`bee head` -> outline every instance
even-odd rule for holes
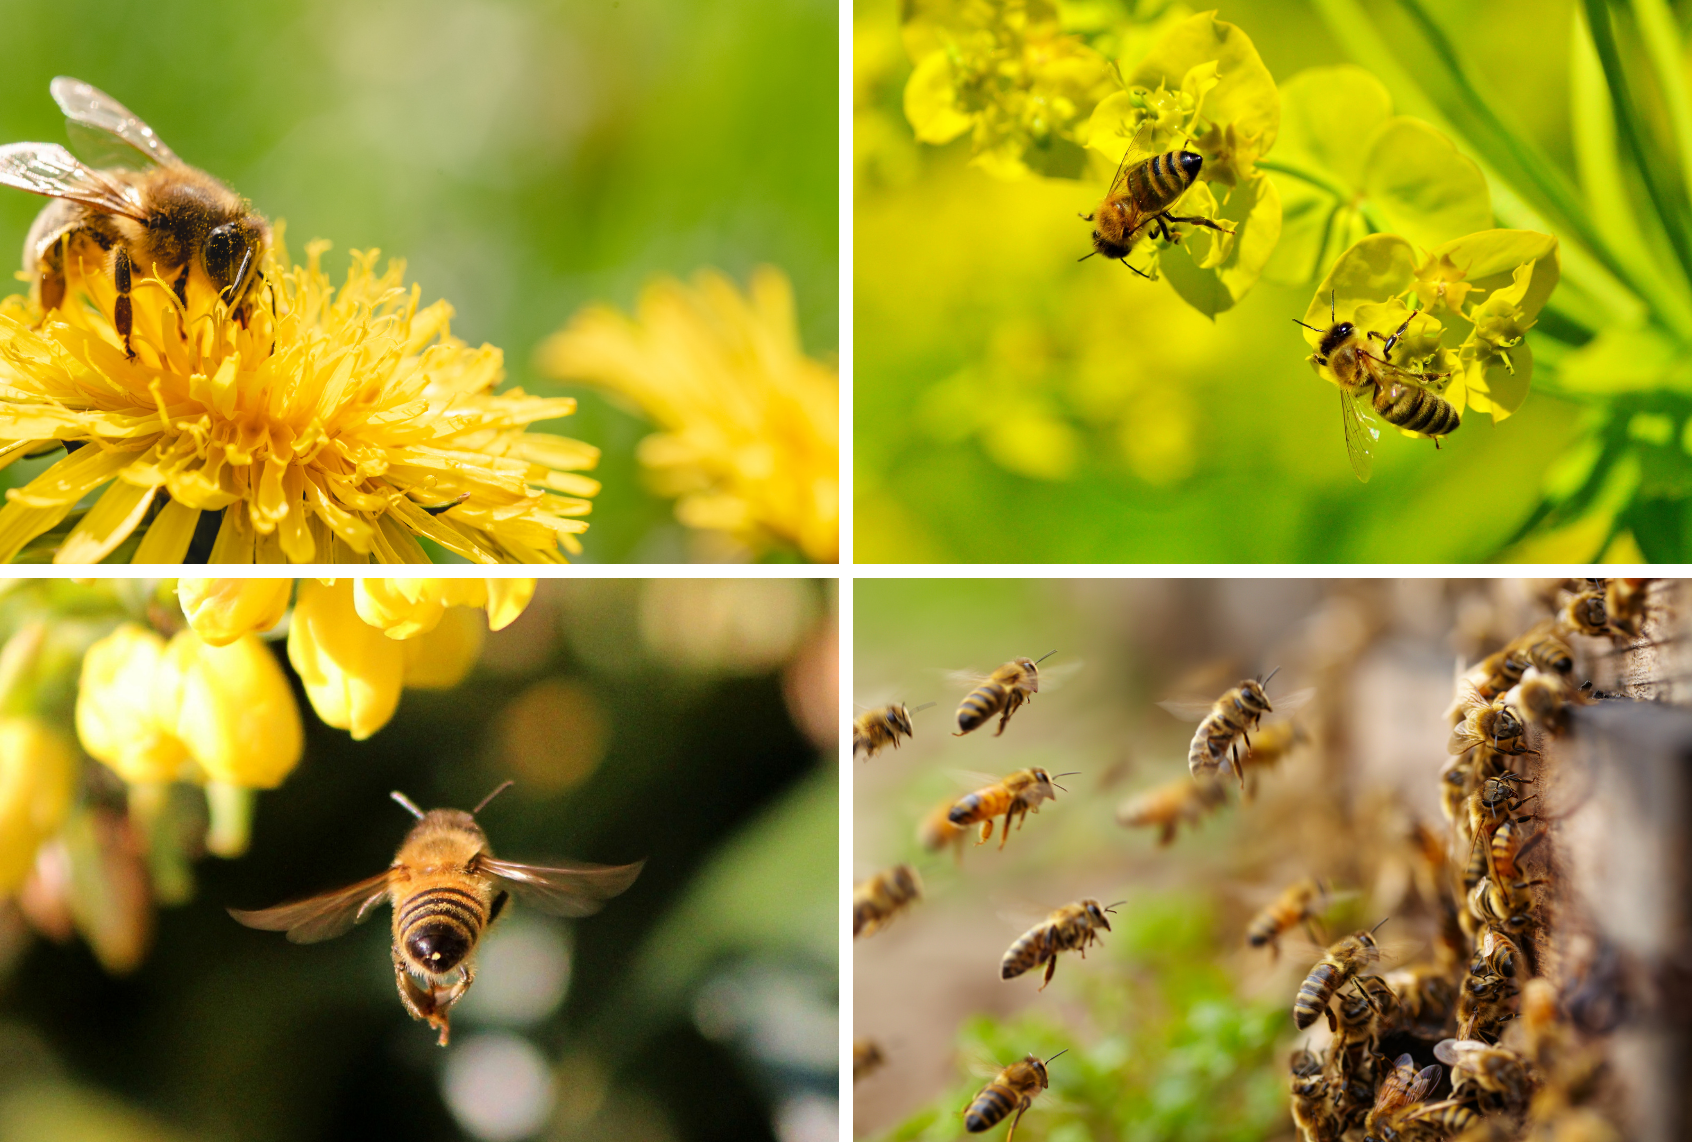
[[[462,962],[471,949],[471,941],[460,926],[441,921],[422,924],[406,938],[406,952],[413,963],[431,974],[442,974],[450,971]]]
[[[1323,334],[1319,347],[1319,353],[1325,357],[1331,356],[1335,350],[1348,341],[1356,334],[1355,326],[1350,322],[1340,322],[1333,325]]]
[[[888,714],[888,723],[892,729],[907,736],[914,735],[910,720],[909,712],[904,705],[897,705],[890,708]]]
[[[268,242],[268,228],[256,216],[247,216],[216,227],[208,235],[203,254],[204,268],[209,278],[219,289],[222,300],[233,308],[243,301],[259,277],[259,265]]]

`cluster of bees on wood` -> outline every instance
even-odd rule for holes
[[[1291,1053],[1288,1078],[1292,1118],[1307,1140],[1612,1139],[1620,1136],[1601,1108],[1607,1070],[1603,1048],[1568,1019],[1568,993],[1538,971],[1533,933],[1546,922],[1535,889],[1548,883],[1544,844],[1557,821],[1533,791],[1547,775],[1528,772],[1547,739],[1571,734],[1577,709],[1612,696],[1581,682],[1573,636],[1604,638],[1623,648],[1639,641],[1648,611],[1649,580],[1563,581],[1544,596],[1554,613],[1457,676],[1440,797],[1446,832],[1415,822],[1410,831],[1439,924],[1432,958],[1401,965],[1416,942],[1377,939],[1387,919],[1328,944],[1297,990],[1291,1016],[1300,1033],[1326,1022],[1331,1038],[1316,1051],[1308,1042]],[[1258,725],[1264,714],[1298,708],[1310,691],[1269,698],[1270,675],[1235,685],[1205,711],[1188,749],[1190,776],[1125,801],[1116,815],[1124,826],[1157,828],[1162,846],[1226,801],[1226,776],[1249,798],[1259,776],[1309,739],[1295,720]],[[985,844],[1002,816],[1001,848],[1013,824],[1054,795],[1056,775],[1032,768],[937,807],[920,826],[919,837],[930,851],[959,845],[977,823]],[[1013,943],[1001,963],[1005,980],[1045,965],[1043,990],[1062,951],[1084,952],[1109,927],[1109,907],[1087,899],[1060,908]],[[1246,925],[1246,943],[1278,955],[1283,936],[1300,927],[1320,945],[1319,919],[1338,896],[1324,878],[1306,877],[1288,887]],[[1047,1061],[1032,1055],[1004,1067],[963,1112],[968,1131],[983,1132],[1010,1116],[1012,1128],[1048,1084]],[[967,696],[958,711],[959,734],[967,734],[999,715],[998,732],[1040,686],[1036,663],[1021,658],[1008,663]],[[914,867],[899,864],[856,885],[854,901],[855,938],[873,934],[921,898],[922,886]],[[854,722],[854,755],[868,758],[912,735],[910,711],[898,705],[865,712]],[[886,1062],[878,1044],[854,1041],[854,1081]],[[1193,713],[1191,705],[1165,703],[1178,716]]]

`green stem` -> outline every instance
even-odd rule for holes
[[[1646,51],[1651,60],[1662,98],[1664,112],[1671,126],[1675,145],[1678,149],[1684,192],[1693,182],[1693,126],[1689,113],[1689,93],[1679,58],[1679,48],[1682,38],[1675,28],[1668,4],[1655,0],[1633,0],[1633,12],[1640,29]]]

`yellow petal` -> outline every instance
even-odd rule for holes
[[[75,711],[78,736],[86,753],[111,767],[124,781],[132,783],[169,782],[177,779],[190,755],[175,734],[179,682],[173,665],[166,662],[165,641],[152,631],[128,622],[92,645],[84,655]]]
[[[133,557],[132,563],[180,564],[187,554],[201,512],[172,499],[166,503],[149,527]]]
[[[447,610],[441,622],[430,631],[404,642],[405,664],[404,681],[406,686],[427,689],[450,689],[463,680],[477,660],[485,637],[481,618],[473,609],[454,607]]]
[[[68,815],[75,790],[77,770],[75,755],[61,736],[34,717],[0,718],[0,898],[19,889],[34,864],[37,847],[59,830]]]
[[[154,487],[142,488],[119,478],[110,484],[100,498],[65,539],[54,556],[54,563],[98,563],[127,538],[145,515],[158,489]]]
[[[487,613],[489,630],[501,630],[515,620],[525,610],[532,598],[536,587],[536,580],[531,578],[487,579]]]
[[[350,731],[357,741],[369,737],[392,717],[401,689],[404,663],[402,644],[362,621],[355,610],[353,581],[344,578],[329,586],[314,580],[301,580],[288,640],[289,658],[301,678],[314,709],[326,724]]]
[[[391,639],[402,640],[430,631],[440,622],[446,607],[442,582],[438,578],[413,578],[371,579],[362,578],[355,581],[354,603],[358,616],[366,623],[380,630]]]
[[[290,685],[269,647],[255,635],[247,634],[222,647],[206,644],[190,629],[174,635],[166,654],[179,664],[182,682],[177,734],[209,781],[250,788],[269,789],[279,785],[300,759],[303,743],[301,720]]]
[[[203,641],[213,646],[225,646],[249,633],[263,633],[276,626],[286,612],[292,591],[292,581],[288,579],[239,579],[182,577],[177,582],[178,600],[190,625]]]

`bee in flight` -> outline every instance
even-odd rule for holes
[[[1038,660],[1019,658],[1002,665],[966,696],[957,711],[958,730],[953,736],[963,736],[982,726],[997,713],[1001,717],[994,736],[1001,736],[1013,713],[1039,690],[1038,664],[1056,652],[1052,650]]]
[[[875,1041],[867,1038],[855,1038],[853,1042],[853,1076],[855,1084],[883,1066],[886,1061],[883,1051]]]
[[[135,272],[170,281],[177,299],[186,309],[188,281],[196,276],[207,280],[230,310],[239,312],[260,279],[260,267],[271,240],[270,226],[247,201],[217,179],[182,162],[152,129],[114,99],[90,85],[63,75],[51,81],[50,92],[66,116],[71,134],[112,155],[112,166],[96,169],[83,164],[60,145],[25,142],[0,147],[0,183],[53,199],[38,215],[25,240],[23,271],[38,282],[38,299],[44,310],[59,309],[66,294],[67,263],[97,266],[109,274],[117,294],[111,319],[129,355],[133,313],[131,298]]]
[[[1391,363],[1390,354],[1417,314],[1414,310],[1390,337],[1373,330],[1364,335],[1352,322],[1333,322],[1333,295],[1331,291],[1331,325],[1325,331],[1294,318],[1295,322],[1321,335],[1317,351],[1308,359],[1314,367],[1326,366],[1340,390],[1344,436],[1352,469],[1361,481],[1369,480],[1373,444],[1380,432],[1368,424],[1356,401],[1367,393],[1376,412],[1391,424],[1433,438],[1438,448],[1440,438],[1456,430],[1461,421],[1455,406],[1429,389],[1447,375],[1443,373],[1413,371]],[[1379,357],[1369,347],[1370,336],[1384,341]]]
[[[1070,950],[1080,951],[1084,959],[1088,945],[1098,940],[1097,929],[1111,930],[1106,916],[1124,901],[1103,907],[1094,899],[1086,899],[1055,910],[1040,924],[1027,931],[1012,944],[1002,959],[1002,979],[1010,980],[1044,963],[1046,967],[1045,977],[1038,991],[1043,990],[1053,977],[1059,952]]]
[[[1049,1086],[1047,1066],[1067,1049],[1043,1062],[1033,1054],[1002,1069],[995,1078],[979,1091],[964,1113],[966,1129],[972,1133],[981,1133],[990,1129],[1009,1115],[1013,1116],[1006,1140],[1010,1143],[1021,1117],[1039,1094]]]
[[[1299,989],[1293,1011],[1296,1025],[1301,1031],[1312,1025],[1321,1014],[1327,1014],[1332,1028],[1335,1019],[1329,1007],[1330,998],[1351,979],[1364,973],[1382,959],[1382,951],[1374,938],[1374,932],[1387,922],[1385,917],[1373,930],[1356,932],[1336,942],[1313,968]]]
[[[1139,127],[1122,159],[1107,194],[1095,211],[1080,217],[1095,224],[1091,237],[1095,250],[1080,260],[1099,254],[1122,263],[1144,279],[1153,277],[1128,263],[1126,258],[1139,238],[1154,231],[1166,242],[1179,243],[1180,233],[1169,228],[1176,223],[1204,226],[1231,235],[1234,231],[1202,216],[1179,216],[1169,213],[1196,180],[1203,165],[1202,155],[1186,150],[1154,154],[1150,151],[1153,129],[1151,120]]]
[[[916,870],[910,864],[900,864],[881,871],[855,886],[853,898],[855,938],[873,934],[922,897],[922,885]]]
[[[936,704],[927,703],[910,710],[903,704],[891,704],[864,712],[855,719],[853,729],[853,748],[855,756],[862,754],[866,761],[886,747],[898,748],[902,737],[912,737],[914,733],[910,719],[911,712],[923,710]]]
[[[392,958],[399,997],[410,1014],[438,1029],[440,1046],[447,1045],[449,1009],[466,993],[474,979],[473,956],[477,943],[513,894],[543,912],[566,917],[583,917],[598,911],[605,901],[629,889],[645,862],[616,866],[581,864],[559,868],[528,865],[495,858],[474,815],[512,783],[508,781],[491,792],[472,812],[441,808],[424,813],[397,790],[390,796],[418,819],[387,870],[347,887],[296,902],[258,910],[227,910],[240,923],[254,929],[284,932],[291,943],[314,943],[344,934],[385,900],[392,904]]]
[[[1126,827],[1155,826],[1159,828],[1159,846],[1168,846],[1175,838],[1178,824],[1185,822],[1195,827],[1207,813],[1224,803],[1226,796],[1223,789],[1217,782],[1207,779],[1199,781],[1180,778],[1130,797],[1121,804],[1116,812],[1117,822]]]
[[[1246,933],[1247,943],[1256,948],[1269,945],[1273,959],[1279,959],[1279,937],[1296,926],[1303,926],[1313,942],[1322,943],[1322,938],[1316,928],[1318,916],[1329,904],[1331,894],[1328,886],[1322,879],[1307,877],[1286,888],[1278,897],[1258,913],[1248,925]]]
[[[1273,711],[1264,689],[1277,672],[1279,667],[1262,680],[1246,679],[1209,705],[1169,701],[1158,704],[1177,717],[1203,716],[1190,743],[1189,766],[1195,780],[1210,779],[1226,761],[1244,790],[1244,779],[1237,739],[1250,751],[1252,747],[1248,732],[1256,729],[1262,716]],[[1306,690],[1288,696],[1282,700],[1285,709],[1291,710],[1304,703],[1313,692]]]
[[[1039,804],[1045,800],[1057,800],[1053,789],[1064,790],[1053,781],[1055,776],[1068,776],[1071,772],[1051,775],[1040,767],[1013,772],[1001,780],[964,796],[955,803],[947,815],[951,825],[963,828],[979,822],[983,826],[978,846],[991,838],[994,818],[1004,813],[1001,850],[1007,841],[1013,816],[1017,817],[1019,829],[1028,812],[1038,812]]]

